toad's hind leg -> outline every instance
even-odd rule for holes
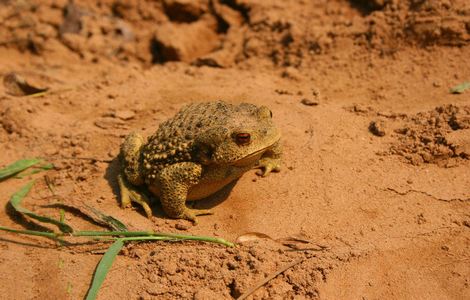
[[[136,133],[131,133],[126,138],[121,146],[119,156],[121,167],[120,173],[118,176],[118,180],[121,196],[121,206],[124,208],[131,206],[131,202],[135,202],[142,206],[148,218],[152,217],[152,211],[150,207],[150,202],[148,198],[137,190],[136,187],[142,185],[144,181],[140,171],[140,156],[142,147],[144,143],[144,140],[142,136]]]
[[[146,196],[135,189],[135,187],[128,183],[121,173],[118,177],[118,182],[120,190],[121,196],[121,207],[124,208],[130,207],[132,202],[139,203],[137,204],[141,205],[145,212],[147,217],[150,218],[152,215],[152,211],[150,207],[150,200]]]
[[[186,205],[187,196],[190,187],[198,183],[201,177],[202,169],[200,165],[190,162],[181,162],[169,166],[163,169],[159,175],[160,189],[160,199],[163,209],[169,217],[185,219],[192,221],[196,224],[196,216],[201,215],[212,214],[211,210],[203,210],[189,209]]]

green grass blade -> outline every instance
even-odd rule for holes
[[[73,232],[73,229],[67,224],[58,220],[49,217],[43,216],[36,214],[29,210],[21,206],[21,202],[23,199],[29,192],[34,184],[34,179],[24,186],[10,198],[10,203],[17,212],[24,214],[28,216],[41,222],[53,224],[57,226],[62,232],[68,233]]]
[[[229,247],[233,247],[236,245],[224,239],[216,237],[187,235],[168,233],[163,233],[151,231],[76,231],[72,236],[91,236],[95,237],[102,236],[119,236],[127,238],[132,237],[136,238],[132,240],[139,240],[140,237],[143,241],[147,237],[163,237],[163,239],[174,240],[190,240],[208,242],[221,244]]]
[[[50,163],[47,163],[43,165],[36,167],[42,170],[50,170],[54,168],[54,164]]]
[[[127,227],[119,220],[109,215],[107,215],[92,206],[82,202],[83,201],[68,200],[66,204],[61,202],[54,204],[58,206],[74,209],[77,210],[97,223],[108,227],[112,230],[117,231],[128,231]]]
[[[108,225],[111,229],[118,231],[126,231],[129,229],[122,222],[115,218],[109,215],[107,215],[103,213],[94,207],[88,206],[89,209],[94,215],[95,213],[96,217],[104,223]]]
[[[39,173],[43,171],[45,171],[50,170],[54,168],[54,165],[51,163],[47,163],[47,164],[35,167],[34,168],[34,169],[27,173],[25,172],[20,173],[15,176],[15,178],[21,179],[25,177]]]
[[[187,235],[168,233],[160,233],[156,232],[151,236],[161,236],[169,238],[173,238],[181,240],[187,240],[200,241],[207,242],[216,243],[224,245],[228,247],[233,247],[236,245],[235,244],[226,240],[222,238],[214,237],[207,236]]]
[[[62,209],[59,210],[60,218],[60,222],[65,222],[65,211]]]
[[[0,226],[0,230],[14,233],[21,234],[31,235],[38,236],[42,236],[55,239],[57,238],[57,235],[55,233],[51,232],[36,231],[28,230],[20,230],[2,226]]]
[[[98,265],[95,271],[90,289],[88,291],[86,298],[86,300],[92,300],[96,299],[99,290],[111,266],[115,259],[115,258],[122,248],[124,244],[124,239],[117,239],[110,247],[103,256]]]
[[[25,159],[19,160],[9,165],[2,169],[0,169],[0,181],[4,180],[24,170],[41,162],[42,160],[40,159],[35,158],[31,159]]]
[[[453,94],[460,94],[464,92],[465,90],[470,89],[470,82],[464,82],[460,84],[451,88],[449,91]]]
[[[180,240],[175,238],[170,237],[158,236],[147,236],[145,237],[131,237],[121,238],[122,240],[126,242],[131,241],[175,241]]]
[[[14,178],[18,179],[22,179],[28,176],[36,174],[41,172],[43,170],[38,169],[34,169],[31,171],[26,173],[26,172],[15,175]]]
[[[103,220],[109,224],[114,230],[121,231],[126,231],[128,230],[126,224],[125,226],[122,222],[115,218],[111,216],[104,215],[103,218]]]

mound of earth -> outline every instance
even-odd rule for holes
[[[213,0],[186,1],[182,0],[148,1],[126,1],[115,0],[97,2],[37,1],[3,2],[0,6],[3,30],[0,34],[1,46],[26,51],[38,55],[53,55],[66,49],[91,62],[104,58],[125,61],[135,61],[145,64],[181,61],[203,65],[226,67],[255,59],[263,58],[275,65],[298,67],[302,64],[312,65],[317,54],[332,53],[344,47],[360,46],[379,51],[383,55],[389,55],[408,44],[462,46],[470,40],[470,4],[466,1],[368,1],[354,0],[320,1],[312,3],[308,1],[284,1],[264,2],[244,0],[231,1]]]
[[[452,105],[438,107],[431,111],[414,115],[407,118],[407,124],[395,130],[397,134],[398,143],[392,146],[390,150],[391,154],[397,154],[402,156],[409,160],[412,164],[417,165],[424,163],[437,163],[441,165],[448,165],[449,161],[455,159],[470,159],[470,106],[459,107]]]

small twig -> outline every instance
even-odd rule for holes
[[[241,300],[245,299],[261,287],[273,279],[287,270],[300,263],[304,261],[304,258],[297,260],[286,265],[282,267],[267,277],[260,281],[247,291],[237,298],[237,300]]]
[[[50,177],[46,174],[45,176],[44,174],[44,178],[46,185],[51,193],[53,195],[51,196],[56,196],[55,190],[54,188],[54,184]]]

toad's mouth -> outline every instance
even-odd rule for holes
[[[268,146],[261,149],[255,151],[245,156],[230,163],[230,165],[238,167],[244,167],[256,164],[257,162],[266,151],[271,148],[274,144],[278,142],[281,136],[277,136],[272,143]]]

